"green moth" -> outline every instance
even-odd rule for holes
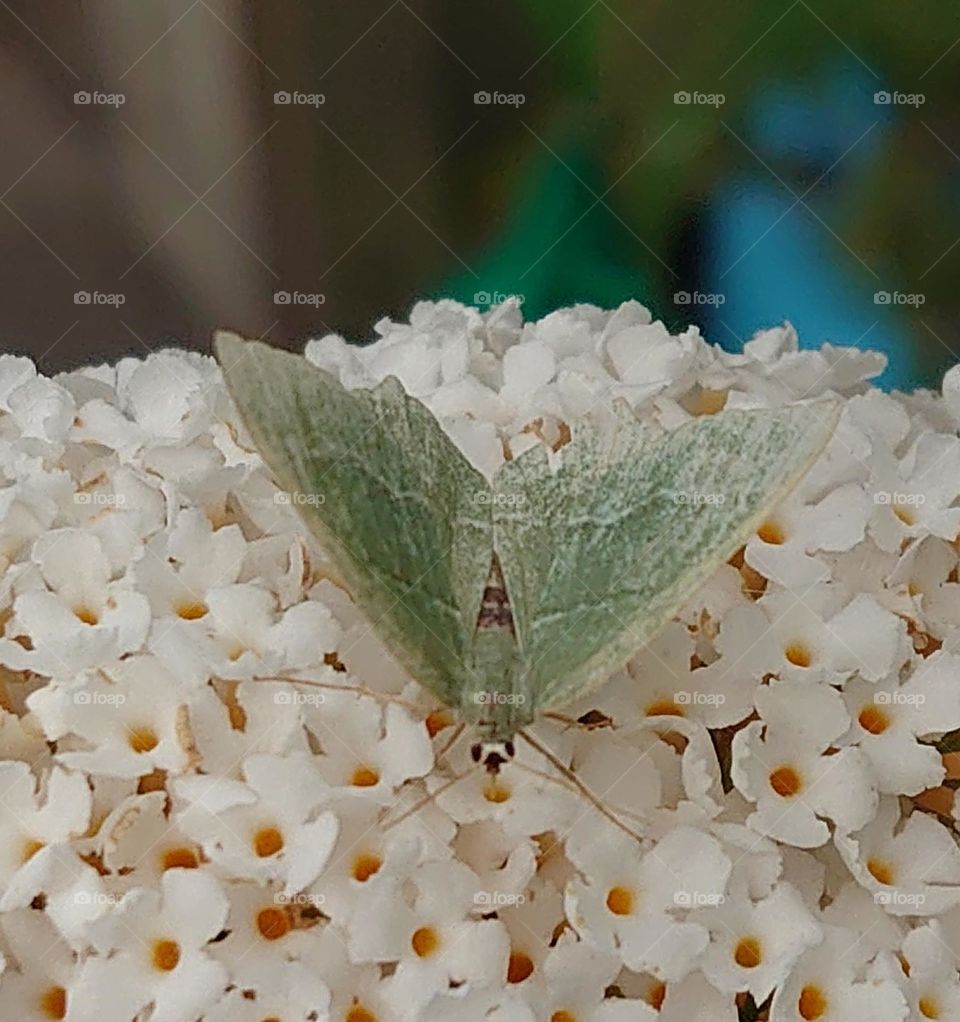
[[[780,502],[820,453],[835,429],[838,408],[829,400],[777,409],[721,411],[667,432],[640,421],[620,402],[616,427],[580,422],[554,465],[541,445],[502,465],[490,481],[474,469],[429,411],[392,376],[373,389],[346,390],[337,379],[294,354],[220,333],[215,346],[230,392],[262,456],[282,487],[295,495],[305,524],[321,544],[380,638],[417,681],[479,730],[475,755],[494,769],[511,753],[514,734],[546,710],[556,710],[599,686],[660,629]]]

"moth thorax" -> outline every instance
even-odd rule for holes
[[[471,755],[474,762],[483,764],[488,773],[495,776],[503,765],[512,760],[515,754],[515,747],[512,740],[491,742],[487,741],[476,742],[471,748]]]

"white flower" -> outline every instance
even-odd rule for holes
[[[936,1019],[951,1020],[960,1018],[960,985],[958,981],[956,957],[946,940],[942,927],[936,920],[932,921],[911,931],[904,939],[901,951],[903,963],[893,962],[889,971],[894,981],[899,983],[912,1010],[911,1019]]]
[[[334,813],[317,811],[328,801],[329,792],[311,756],[303,752],[287,756],[255,755],[245,759],[242,770],[245,783],[204,776],[185,777],[174,783],[177,823],[184,833],[201,846],[206,856],[233,877],[255,880],[283,882],[283,894],[290,896],[310,885],[322,871],[336,842],[338,826]]]
[[[3,1017],[31,1022],[44,1022],[65,1018],[70,1007],[70,992],[77,968],[75,958],[70,949],[58,936],[47,918],[42,914],[30,909],[18,909],[4,914],[0,920],[0,934],[11,955],[10,966],[0,980],[0,1013]]]
[[[729,900],[705,916],[705,923],[710,927],[711,941],[702,962],[702,970],[714,986],[725,992],[749,991],[758,1005],[789,976],[798,958],[822,940],[822,930],[803,904],[795,889],[789,883],[780,883],[767,898],[755,903],[742,899]]]
[[[833,752],[830,745],[848,729],[850,721],[839,693],[827,686],[812,686],[794,682],[778,682],[757,690],[756,705],[762,719],[747,725],[734,736],[732,778],[738,790],[757,807],[747,823],[761,833],[800,847],[814,847],[824,844],[831,834],[824,819],[831,820],[845,832],[861,828],[872,818],[877,801],[868,760],[856,747]]]
[[[938,914],[960,905],[960,851],[951,832],[931,816],[915,811],[905,821],[901,819],[896,799],[888,796],[882,800],[875,819],[857,834],[835,834],[836,846],[852,875],[873,894],[876,903],[893,915],[929,916]]]
[[[277,968],[274,990],[258,990],[255,998],[251,998],[240,988],[234,987],[215,1005],[206,1011],[203,1022],[261,1022],[265,1019],[276,1019],[285,1022],[329,1022],[331,1017],[329,1013],[330,993],[325,983],[313,972],[298,962],[291,962]]]
[[[911,674],[901,681],[897,675],[875,684],[868,684],[854,677],[844,689],[844,698],[853,724],[845,741],[855,742],[870,760],[878,789],[883,793],[915,795],[928,788],[936,787],[943,779],[944,769],[941,756],[933,745],[922,744],[918,739],[960,728],[960,687],[956,684],[960,673],[960,657],[941,651],[916,664]]]
[[[402,885],[392,877],[372,877],[357,895],[357,908],[347,929],[350,958],[356,962],[396,962],[396,970],[386,984],[386,995],[399,1017],[414,1019],[430,1000],[453,984],[471,989],[503,982],[508,966],[508,943],[504,926],[495,920],[477,920],[470,917],[475,908],[479,882],[471,870],[457,862],[425,862],[410,876],[411,897],[406,899]]]
[[[58,753],[58,758],[64,765],[91,773],[122,777],[139,777],[160,769],[176,773],[185,771],[192,763],[193,744],[187,698],[174,679],[154,657],[143,655],[128,658],[98,674],[86,676],[76,688],[50,687],[38,690],[28,700],[49,739],[58,740],[69,734],[79,737],[86,747]]]
[[[227,901],[217,882],[205,871],[174,869],[163,874],[159,891],[141,888],[130,891],[90,928],[91,940],[101,955],[87,959],[71,994],[70,1017],[81,1022],[96,1022],[103,1017],[103,991],[109,990],[114,1018],[130,1018],[152,1002],[151,1018],[159,1022],[182,1022],[202,1014],[221,994],[229,979],[225,970],[206,953],[205,946],[221,931],[227,915]]]
[[[667,981],[680,980],[691,970],[708,943],[708,933],[700,922],[680,921],[674,916],[704,904],[721,905],[731,864],[715,839],[691,828],[678,827],[639,857],[635,842],[604,824],[601,838],[596,827],[578,829],[567,843],[566,853],[585,879],[570,881],[566,893],[566,914],[577,932],[596,947],[609,952],[618,952],[629,969],[647,971]]]
[[[836,1017],[847,1022],[901,1022],[908,1014],[907,1004],[893,980],[882,978],[883,967],[867,967],[873,952],[861,938],[862,934],[854,930],[828,926],[823,929],[823,941],[801,957],[788,979],[775,993],[770,1012],[771,1022],[806,1022],[811,1019]]]
[[[24,636],[29,640],[28,648],[8,639],[0,639],[0,661],[15,670],[30,670],[55,678],[69,678],[81,671],[104,665],[142,647],[149,625],[149,605],[144,597],[130,588],[123,580],[111,581],[111,569],[100,542],[94,535],[79,529],[62,529],[48,532],[34,543],[32,559],[38,570],[42,587],[20,593],[14,604],[14,618],[7,628],[7,635]]]
[[[86,779],[81,773],[71,773],[54,766],[40,785],[25,762],[3,761],[0,765],[0,884],[6,886],[16,873],[42,849],[47,847],[68,846],[71,840],[83,834],[88,828],[91,810],[91,791]]]

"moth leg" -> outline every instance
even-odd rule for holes
[[[612,718],[598,710],[594,709],[588,711],[576,719],[568,715],[554,711],[546,711],[541,715],[546,718],[565,724],[567,729],[578,728],[587,731],[593,731],[601,729],[616,729],[618,726]]]
[[[474,767],[453,776],[434,791],[420,799],[398,817],[384,824],[383,829],[388,830],[402,822],[434,801],[457,783],[475,772],[478,767]]]
[[[268,682],[300,685],[332,691],[338,691],[368,697],[385,704],[391,703],[403,706],[418,716],[422,714],[424,707],[421,705],[392,694],[380,692],[361,685],[353,685],[305,679],[284,675],[274,676],[255,676],[253,680],[260,682]]]
[[[583,797],[606,818],[620,829],[639,842],[643,843],[643,838],[628,826],[596,795],[579,778],[576,773],[563,763],[557,756],[525,730],[519,730],[516,734],[541,755],[565,778],[574,785]]]

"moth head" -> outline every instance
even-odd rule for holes
[[[483,764],[488,773],[495,776],[502,766],[512,760],[515,754],[515,747],[512,739],[500,742],[481,741],[475,743],[471,748],[471,756],[474,762]]]

